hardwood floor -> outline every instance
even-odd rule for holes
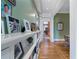
[[[69,48],[64,46],[64,42],[56,42],[52,43],[48,40],[44,40],[41,44],[40,46],[39,53],[39,57],[37,58],[42,59],[70,59],[69,56]]]

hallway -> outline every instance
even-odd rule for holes
[[[47,40],[43,40],[43,41],[40,46],[39,53],[39,57],[37,58],[42,59],[70,59],[69,56],[69,48],[68,48],[64,46],[64,42],[56,42],[52,43],[48,40],[47,42]]]

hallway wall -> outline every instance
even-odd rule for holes
[[[69,34],[69,14],[67,13],[59,13],[55,15],[54,20],[54,39],[60,39],[64,39],[64,35]],[[63,24],[63,30],[62,31],[58,31],[58,21],[61,17],[61,20]],[[58,40],[58,41],[59,41],[60,40]]]
[[[33,21],[33,23],[36,19],[37,21],[36,17],[37,13],[33,5],[32,0],[16,0],[16,6],[13,6],[12,9],[12,16],[20,20],[23,20],[25,18],[31,22]]]
[[[14,7],[11,3],[12,8],[12,12],[11,10],[12,14],[12,18],[13,17],[20,20],[20,25],[23,26],[23,19],[29,20],[30,22],[34,22],[38,21],[37,17],[37,13],[33,5],[33,4],[32,0],[16,0],[16,5]],[[8,0],[1,0],[1,3],[3,2],[7,4],[10,4]],[[5,25],[5,31],[6,35],[8,32],[7,31],[7,27]],[[2,3],[1,6],[2,8],[0,9],[3,10],[3,8]],[[2,20],[5,20],[5,18],[1,17]],[[2,12],[3,11],[1,11],[1,12]],[[5,24],[6,24],[6,23],[5,22]]]

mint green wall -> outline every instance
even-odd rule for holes
[[[33,5],[32,0],[16,0],[16,6],[13,6],[12,4],[12,17],[16,18],[20,20],[20,25],[23,26],[23,19],[30,20],[28,21],[33,22],[37,20],[37,17],[36,19],[37,13]],[[7,27],[5,25],[5,31],[6,35],[8,32],[7,31]],[[4,0],[7,4],[8,0]],[[36,16],[31,16],[33,15],[31,14],[35,14]],[[0,18],[4,20],[6,19],[2,18]],[[6,23],[5,22],[5,24],[6,24]],[[3,0],[2,0],[2,1],[3,1]]]
[[[64,35],[69,34],[69,14],[61,13],[59,13],[55,15],[54,20],[54,39],[63,39],[64,37]],[[63,27],[63,31],[58,31],[58,27],[57,29],[58,25],[58,19],[61,18],[62,19]]]
[[[33,0],[16,0],[16,6],[12,7],[12,16],[18,19],[22,20],[26,18],[27,20],[32,21],[37,20],[35,16],[31,16],[31,14],[36,14],[37,15],[36,9],[35,11],[32,1]]]

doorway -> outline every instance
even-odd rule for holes
[[[44,39],[47,39],[48,42],[50,39],[50,21],[44,21],[43,24],[43,32],[44,36],[43,34]]]

